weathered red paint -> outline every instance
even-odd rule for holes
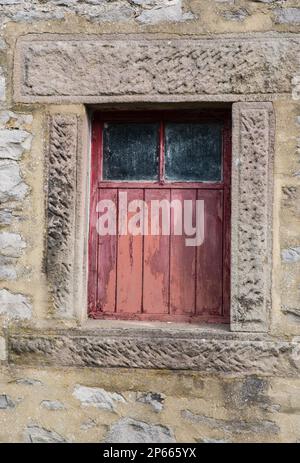
[[[144,237],[144,253],[143,304],[143,313],[154,314],[168,314],[169,300],[169,246],[170,236],[161,236],[163,235],[151,236],[150,234]],[[148,205],[152,199],[157,200],[170,199],[170,190],[165,190],[155,189],[149,190],[145,189],[145,200]],[[150,225],[151,227],[151,221],[149,220]]]
[[[198,199],[203,199],[205,202],[205,243],[197,248],[197,271],[196,308],[196,314],[209,313],[215,315],[222,315],[222,299],[223,283],[222,279],[223,271],[222,253],[223,249],[223,241],[222,237],[223,233],[223,191],[216,191],[198,190]]]
[[[134,320],[154,320],[167,321],[225,323],[229,322],[230,282],[230,179],[231,147],[230,118],[226,111],[192,112],[153,112],[144,113],[130,112],[103,113],[94,115],[92,137],[92,159],[90,221],[88,298],[89,317]],[[152,199],[205,199],[205,226],[207,231],[204,244],[198,248],[185,246],[185,235],[157,236],[114,236],[98,237],[95,226],[98,217],[95,209],[98,198],[116,199],[119,191],[127,191],[129,201],[136,199],[144,199],[147,203]],[[200,121],[220,120],[224,122],[223,137],[223,181],[218,183],[184,182],[165,182],[164,177],[164,124],[165,120],[178,121]],[[102,130],[104,121],[160,121],[160,143],[159,180],[155,182],[118,182],[102,180]],[[173,217],[171,212],[171,231]]]
[[[186,235],[176,236],[172,227],[171,241],[169,257],[170,261],[170,313],[176,315],[186,314],[191,316],[195,315],[196,278],[196,247],[185,246]],[[186,200],[192,200],[194,205],[193,210],[193,222],[195,219],[195,202],[197,194],[197,189],[171,189],[171,199],[174,200],[178,199],[183,201]],[[171,214],[171,225],[174,221],[174,212],[172,209]]]
[[[117,239],[115,235],[98,236],[97,259],[98,278],[97,279],[97,310],[110,313],[115,311],[116,307],[115,299],[116,285],[116,273],[117,251]],[[98,199],[101,200],[109,199],[117,202],[117,189],[100,189],[99,192]],[[99,285],[99,281],[101,281],[101,285]]]
[[[142,235],[133,236],[130,234],[118,236],[118,248],[117,271],[117,285],[116,304],[117,312],[121,313],[132,313],[136,314],[141,312],[142,298],[142,267],[143,263],[142,259],[143,239]],[[132,189],[127,191],[128,201],[143,199],[143,189]],[[135,214],[128,212],[128,220]]]

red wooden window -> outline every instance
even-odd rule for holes
[[[194,111],[145,112],[104,112],[94,114],[92,124],[92,151],[89,258],[88,307],[90,317],[95,318],[227,323],[229,318],[230,244],[230,182],[231,128],[230,115],[225,111],[204,112]],[[190,201],[194,221],[196,213],[196,200],[204,200],[204,242],[198,246],[186,246],[187,232],[179,235],[174,232],[174,210],[170,208],[170,233],[162,234],[161,216],[158,221],[159,234],[143,233],[137,235],[120,233],[120,193],[126,193],[127,201],[142,200],[150,210],[152,200],[171,200]],[[97,212],[97,204],[103,200],[109,200],[116,205],[116,233],[104,235],[97,232],[97,221],[105,209]],[[126,227],[134,214],[132,210],[126,215]],[[152,224],[148,222],[148,230]]]

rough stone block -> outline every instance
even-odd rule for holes
[[[184,13],[182,6],[182,0],[158,0],[150,2],[142,2],[138,0],[134,2],[140,5],[146,7],[142,13],[138,16],[137,15],[137,20],[143,23],[147,23],[152,24],[162,22],[179,22],[194,19],[194,15],[191,13]]]
[[[247,10],[243,8],[239,8],[239,9],[224,11],[222,14],[222,15],[226,20],[230,21],[234,21],[241,22],[248,18],[250,15]]]
[[[21,157],[24,151],[30,149],[31,139],[31,134],[23,130],[18,130],[0,129],[0,159],[6,159],[19,160]]]
[[[288,263],[298,262],[300,259],[300,246],[298,247],[294,247],[282,250],[282,254],[281,252],[283,262]]]
[[[6,341],[4,337],[2,336],[0,336],[0,361],[5,361],[7,358],[7,354]]]
[[[0,280],[4,281],[7,280],[15,280],[17,277],[17,271],[16,267],[17,259],[15,258],[11,258],[3,256],[0,255]]]
[[[80,401],[83,406],[91,406],[104,409],[111,411],[115,410],[115,402],[126,402],[124,398],[121,394],[108,392],[101,388],[81,386],[82,385],[77,385],[74,390],[73,396]]]
[[[300,24],[300,8],[283,8],[281,9],[276,9],[275,12],[275,22],[279,24],[289,24],[294,25]]]
[[[268,380],[253,376],[250,376],[245,379],[241,381],[231,381],[224,383],[223,388],[224,392],[224,396],[225,403],[230,410],[236,409],[238,410],[249,409],[250,406],[264,407],[268,406],[270,401],[267,395],[268,385]]]
[[[26,244],[20,234],[7,232],[4,232],[0,233],[0,256],[10,257],[13,258],[17,258],[21,256],[23,251],[26,247]]]
[[[10,320],[10,318],[27,319],[31,318],[32,313],[32,309],[31,304],[28,298],[22,294],[18,294],[12,293],[5,289],[0,289],[0,315],[7,316]]]
[[[137,396],[137,402],[148,404],[152,407],[155,412],[160,412],[163,410],[165,397],[163,394],[152,392],[149,392],[145,393],[139,393]]]
[[[41,386],[44,384],[39,380],[37,380],[33,378],[19,378],[15,380],[15,383],[18,384],[28,386]]]
[[[17,162],[12,160],[0,160],[0,202],[6,202],[4,201],[14,200],[19,201],[24,199],[28,191],[28,187],[23,180],[21,174],[20,168]]]
[[[279,433],[280,429],[276,423],[272,421],[268,420],[248,421],[240,420],[232,421],[214,418],[202,415],[196,414],[188,410],[183,410],[182,413],[183,418],[194,423],[201,424],[208,428],[216,430],[217,429],[221,430],[227,434],[268,434],[275,435]]]
[[[47,400],[43,400],[40,405],[41,405],[41,407],[51,411],[62,410],[65,408],[63,403],[59,401]]]
[[[11,209],[0,209],[0,226],[10,225],[13,219],[13,214]]]
[[[33,443],[62,443],[66,442],[66,439],[54,431],[46,429],[40,426],[36,425],[29,425],[26,430],[26,442]]]
[[[6,95],[6,83],[4,74],[2,68],[0,68],[0,101],[5,101]]]
[[[20,4],[24,3],[24,0],[0,0],[0,5],[9,5]]]
[[[0,112],[0,129],[19,129],[23,130],[27,132],[30,127],[31,129],[33,118],[32,114],[17,113],[12,111],[5,110]]]
[[[0,410],[9,409],[14,408],[16,404],[15,403],[9,396],[5,394],[1,394],[0,397]]]
[[[123,418],[112,425],[105,439],[104,443],[171,443],[176,442],[172,431],[167,427],[160,425],[152,424],[129,418]]]

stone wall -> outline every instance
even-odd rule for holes
[[[300,402],[300,379],[289,380],[259,376],[248,376],[239,378],[225,377],[211,377],[192,372],[150,371],[145,375],[144,371],[106,369],[64,370],[50,369],[16,368],[12,370],[3,369],[0,376],[0,415],[5,424],[0,431],[0,442],[150,442],[154,443],[191,442],[207,443],[214,442],[299,442],[300,430],[299,414]]]
[[[300,310],[300,64],[299,56],[300,6],[296,0],[0,0],[0,400],[0,442],[114,442],[118,440],[145,442],[300,442],[299,368]],[[267,305],[269,321],[266,334],[232,333],[218,327],[190,331],[184,326],[174,328],[160,326],[154,334],[141,324],[133,327],[87,323],[83,313],[68,310],[79,294],[63,284],[67,275],[76,275],[75,288],[84,275],[83,263],[75,257],[79,248],[84,255],[84,221],[75,224],[75,210],[68,211],[68,216],[61,216],[62,204],[73,195],[77,214],[84,219],[87,210],[76,193],[85,191],[88,168],[88,140],[86,103],[137,105],[168,103],[173,94],[172,104],[219,104],[253,100],[271,105],[275,116],[274,171],[272,178],[272,197],[268,199],[272,222],[265,222],[264,234],[272,236],[272,251],[259,262],[261,274],[271,265],[272,293]],[[123,96],[113,72],[100,79],[99,53],[92,44],[83,53],[78,43],[89,38],[112,45],[128,36],[144,44],[150,57],[139,66],[139,75],[132,73]],[[132,61],[141,61],[137,47],[106,55],[106,59],[120,53],[120,71]],[[168,75],[164,92],[157,93],[163,82],[153,84],[149,77],[153,63]],[[194,52],[182,50],[180,58],[170,42],[184,40],[197,43]],[[71,248],[63,239],[57,249],[56,234],[70,226],[73,239]],[[76,37],[77,45],[63,55],[62,37]],[[174,54],[171,64],[158,64],[158,52],[162,58]],[[33,35],[53,45],[30,44]],[[149,46],[150,40],[165,40],[165,47]],[[238,147],[238,154],[247,158],[247,145]],[[54,172],[63,168],[65,183]],[[260,320],[266,315],[255,311],[260,332]],[[94,65],[96,76],[87,73],[86,68]],[[244,246],[248,249],[254,246],[250,236]],[[216,70],[205,77],[206,66]],[[66,144],[66,138],[71,136],[72,146]],[[260,247],[259,258],[267,249]],[[244,211],[245,220],[249,219],[248,211]],[[71,188],[75,180],[78,189]]]

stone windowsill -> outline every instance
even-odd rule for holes
[[[8,359],[10,364],[64,367],[68,366],[75,367],[127,368],[189,370],[197,370],[206,373],[284,375],[299,376],[300,362],[299,343],[274,338],[264,333],[242,333],[230,332],[228,326],[216,326],[150,322],[104,321],[89,320],[80,327],[55,327],[54,321],[43,327],[35,328],[13,327],[8,330]]]

